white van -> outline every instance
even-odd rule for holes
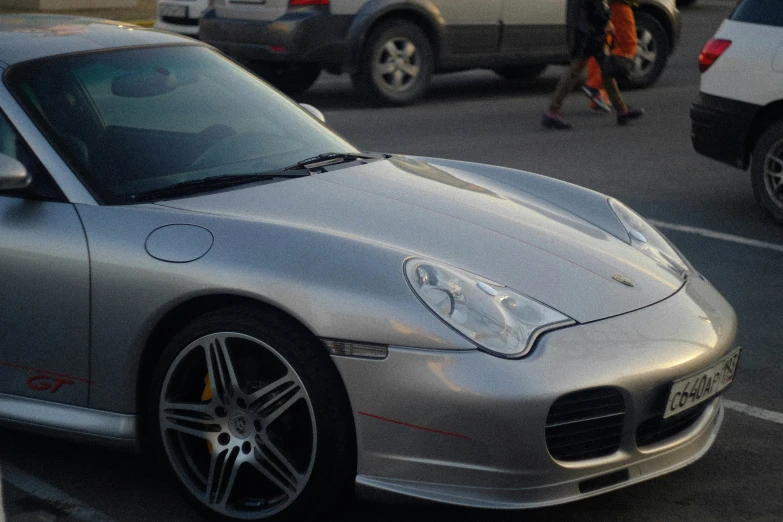
[[[423,96],[433,73],[478,68],[495,69],[501,76],[517,79],[534,78],[548,65],[567,62],[566,13],[569,0],[214,0],[214,8],[208,10],[201,21],[199,37],[240,61],[285,91],[294,92],[309,89],[322,69],[349,72],[356,87],[379,104],[398,105],[411,103]],[[649,86],[657,80],[676,45],[680,29],[680,16],[675,0],[642,0],[636,16],[640,44],[635,68],[628,83],[637,87]]]

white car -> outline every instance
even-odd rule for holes
[[[191,36],[197,37],[199,32],[199,19],[201,15],[209,6],[209,0],[158,0],[157,5],[157,19],[154,25],[154,28]]]
[[[702,73],[700,99],[691,109],[693,144],[696,152],[742,169],[750,168],[751,180],[755,197],[777,222],[783,224],[783,3],[779,0],[742,0],[729,18],[725,20],[715,35],[705,46],[699,58],[699,66]]]

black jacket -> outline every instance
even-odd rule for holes
[[[606,0],[569,0],[567,16],[567,38],[570,54],[572,58],[602,54],[605,40],[605,29],[610,17],[610,10]]]

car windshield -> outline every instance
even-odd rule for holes
[[[252,181],[250,174],[277,172],[299,161],[326,153],[356,153],[356,149],[291,101],[246,71],[207,47],[189,45],[99,52],[50,58],[23,63],[12,67],[5,76],[6,85],[49,140],[101,203],[118,204],[134,202],[134,194],[147,193],[202,179],[237,175]]]

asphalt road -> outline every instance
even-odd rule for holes
[[[646,118],[626,128],[616,127],[613,118],[588,112],[584,96],[573,95],[564,108],[577,129],[564,133],[542,131],[538,121],[562,69],[553,67],[535,82],[508,82],[487,71],[443,75],[435,80],[427,100],[413,108],[371,109],[356,98],[346,77],[324,76],[301,100],[322,108],[330,125],[362,149],[451,158],[496,164],[533,171],[589,187],[620,199],[659,224],[680,249],[734,305],[740,320],[739,344],[745,347],[736,381],[726,397],[735,403],[764,409],[771,420],[729,410],[715,447],[702,460],[679,472],[616,492],[559,507],[528,511],[494,512],[437,506],[389,506],[359,501],[347,506],[334,520],[511,521],[661,521],[783,521],[783,426],[773,412],[783,412],[783,227],[773,225],[753,200],[748,174],[705,159],[691,151],[688,108],[697,95],[699,76],[695,61],[700,49],[731,9],[732,0],[700,0],[695,7],[684,11],[683,38],[662,79],[653,89],[625,93],[629,104],[646,108]],[[191,521],[199,518],[168,483],[135,455],[4,430],[0,435],[0,456],[5,514],[8,521],[40,520]]]

